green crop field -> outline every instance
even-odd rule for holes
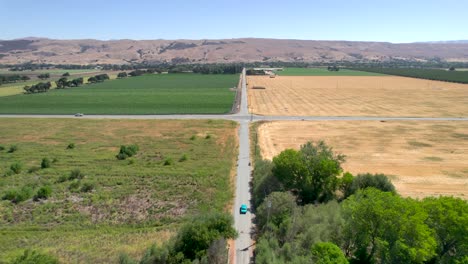
[[[326,68],[284,68],[283,71],[277,71],[276,74],[282,76],[381,76],[384,74],[360,71],[345,69],[341,69],[338,71],[330,71]]]
[[[62,263],[117,263],[120,251],[138,259],[151,244],[164,242],[190,217],[201,213],[227,211],[233,194],[231,185],[237,152],[237,122],[214,120],[192,120],[188,121],[166,120],[87,120],[65,119],[12,119],[2,118],[0,122],[0,145],[6,148],[0,151],[0,198],[15,190],[27,194],[25,200],[16,204],[8,200],[0,199],[0,260],[9,261],[29,248],[48,252],[58,257]],[[138,153],[125,160],[118,160],[116,156],[121,145],[139,145]],[[51,187],[51,196],[45,200],[34,201],[32,198],[43,185]],[[41,169],[42,158],[50,159],[50,167]],[[20,164],[20,171],[16,175],[11,169],[12,164]],[[71,177],[71,170],[80,170],[82,176]],[[10,146],[16,146],[17,150],[9,154]],[[69,147],[70,143],[74,143],[74,147]]]
[[[7,114],[71,114],[79,112],[86,114],[218,114],[230,112],[235,96],[235,92],[229,89],[237,85],[239,77],[238,75],[211,75],[189,74],[161,74],[159,75],[148,75],[108,81],[101,83],[66,89],[52,90],[46,93],[26,95],[25,94],[4,97],[0,97],[0,113]]]

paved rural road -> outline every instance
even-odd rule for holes
[[[250,115],[248,109],[245,73],[244,68],[241,78],[241,99],[238,113],[227,115],[86,115],[82,117],[75,117],[72,115],[20,115],[16,114],[6,115],[0,115],[0,118],[65,118],[88,119],[190,119],[221,119],[237,121],[240,125],[239,134],[239,155],[238,159],[235,198],[233,212],[235,223],[235,227],[239,234],[235,242],[234,255],[234,263],[243,264],[250,263],[253,255],[253,244],[252,235],[254,231],[253,221],[254,215],[249,212],[245,215],[240,215],[239,212],[240,205],[244,203],[251,209],[250,200],[251,196],[250,191],[251,172],[250,159],[250,148],[249,127],[250,121],[289,121],[348,121],[443,121],[468,121],[468,117],[452,118],[408,117],[371,117],[349,116],[268,116]]]

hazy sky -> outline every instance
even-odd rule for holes
[[[64,39],[80,39],[85,38],[104,39],[205,39],[250,37],[325,40],[348,40],[406,42],[468,39],[468,0],[300,0],[265,1],[261,0],[238,1],[212,0],[149,0],[141,1],[77,0],[73,1],[61,0],[0,0],[0,39],[11,39],[31,36]]]

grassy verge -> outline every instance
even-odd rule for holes
[[[230,112],[236,92],[229,89],[235,87],[238,81],[238,75],[210,75],[188,74],[162,74],[160,75],[149,75],[117,80],[112,80],[101,83],[74,88],[56,90],[52,90],[46,93],[26,95],[19,95],[0,98],[0,113],[35,114],[71,114],[79,112],[87,114],[218,114]]]
[[[0,144],[6,148],[0,152],[0,197],[12,190],[31,189],[31,195],[24,201],[15,204],[7,200],[0,200],[0,259],[9,260],[21,253],[26,247],[48,251],[67,263],[104,263],[115,262],[119,253],[124,252],[137,259],[150,244],[165,241],[179,225],[184,223],[188,218],[203,212],[224,211],[232,198],[232,186],[230,182],[230,173],[235,164],[237,152],[237,124],[231,121],[203,120],[178,121],[174,120],[98,120],[2,119],[0,123]],[[116,156],[121,145],[137,144],[139,148],[137,154],[124,160],[118,160]],[[50,186],[53,191],[47,200],[33,201],[32,196],[43,186]],[[21,170],[17,175],[10,172],[11,164],[21,164]],[[51,167],[40,169],[42,158],[48,158],[51,162]],[[71,178],[71,171],[79,169],[83,177]],[[16,151],[7,153],[11,146],[16,146]]]

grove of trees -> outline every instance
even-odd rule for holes
[[[432,197],[419,200],[399,196],[389,178],[382,174],[362,174],[355,176],[349,173],[343,173],[341,166],[345,159],[343,155],[337,154],[323,142],[307,142],[298,150],[286,149],[271,161],[256,160],[253,178],[253,200],[255,209],[258,233],[256,249],[256,263],[428,263],[467,263],[468,259],[468,203],[462,199],[450,197]]]

